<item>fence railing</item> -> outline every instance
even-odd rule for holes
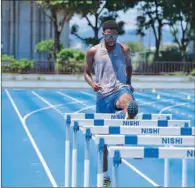
[[[33,73],[40,74],[73,74],[77,73],[78,74],[82,74],[84,69],[84,64],[79,66],[75,64],[75,65],[67,63],[63,65],[56,65],[55,62],[41,61],[36,61],[33,63],[33,67],[24,67],[26,66],[20,67],[12,66],[11,63],[3,62],[2,63],[2,72],[5,73],[18,73],[29,74]],[[181,72],[188,73],[192,72],[195,67],[195,62],[163,62],[159,61],[159,62],[148,63],[140,62],[133,62],[133,73],[135,74],[139,74],[143,75],[145,74],[152,75],[171,74],[169,73]]]
[[[133,70],[134,68],[134,73],[141,74],[162,74],[178,72],[183,72],[188,73],[192,72],[193,69],[195,69],[195,62],[166,62],[158,61],[160,62],[147,63],[139,62],[132,65],[134,65]]]

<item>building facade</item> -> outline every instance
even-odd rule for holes
[[[35,52],[35,45],[42,40],[53,39],[54,34],[53,29],[53,25],[51,21],[44,13],[41,9],[36,6],[36,1],[32,0],[27,1],[23,0],[1,0],[2,12],[2,37],[1,41],[2,45],[2,53],[4,54],[13,55],[17,59],[25,58],[33,60],[43,60],[45,59],[44,55],[39,54]],[[61,35],[61,41],[65,47],[68,47],[69,41],[69,23],[65,23],[63,31]]]

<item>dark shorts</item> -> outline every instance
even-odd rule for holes
[[[116,109],[116,103],[123,94],[126,93],[130,94],[132,97],[133,98],[134,98],[133,95],[132,91],[128,88],[122,88],[122,89],[112,94],[101,99],[98,99],[96,102],[96,113],[114,113],[118,110],[122,110],[120,109]]]

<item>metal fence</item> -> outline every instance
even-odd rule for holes
[[[140,62],[136,64],[134,64],[133,71],[134,69],[134,73],[141,74],[152,74],[150,75],[159,74],[166,74],[178,72],[188,73],[188,74],[193,71],[194,68],[195,70],[195,62],[168,62],[158,61],[160,62],[146,63]]]
[[[29,74],[33,73],[42,74],[82,74],[84,70],[84,64],[79,66],[75,64],[76,65],[68,64],[70,63],[58,64],[58,65],[53,62],[43,61],[36,61],[33,63],[33,67],[29,68],[22,67],[18,68],[16,67],[12,67],[11,64],[3,62],[2,65],[2,72],[5,73],[14,73]],[[188,74],[193,71],[194,68],[195,70],[195,62],[157,62],[149,63],[139,62],[135,62],[137,63],[133,63],[133,72],[134,74],[143,75],[156,75],[169,74],[179,72]]]

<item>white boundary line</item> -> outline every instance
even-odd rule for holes
[[[166,107],[162,109],[159,113],[160,114],[165,111],[174,107],[186,105],[184,104],[188,104],[186,103],[181,103],[179,104],[178,104],[171,106]]]
[[[54,178],[45,160],[42,155],[33,138],[27,126],[18,109],[13,99],[9,93],[7,89],[5,89],[5,91],[10,101],[18,116],[25,131],[35,151],[45,171],[53,187],[57,187],[57,183],[56,183]]]
[[[95,98],[96,98],[96,95],[88,92],[82,91],[81,92],[82,94]]]
[[[58,107],[64,106],[64,104],[57,104],[59,105],[54,105],[41,108],[38,109],[30,112],[31,113],[27,113],[23,118],[26,122],[27,117],[28,118],[35,113],[42,111],[48,110],[55,107],[55,108]],[[68,102],[70,103],[65,103],[68,104],[76,104],[76,102]]]
[[[36,96],[38,98],[44,102],[50,107],[52,108],[57,112],[63,116],[63,113],[55,107],[56,106],[52,104],[44,98],[38,94],[36,92],[32,91],[32,94]]]
[[[92,109],[96,106],[94,105],[90,106],[87,106],[73,113],[79,113],[85,110],[90,109]]]
[[[48,106],[46,107],[45,107],[32,111],[29,113],[27,113],[23,118],[25,122],[27,118],[28,118],[35,113],[36,113],[47,110],[52,108],[52,106]],[[56,107],[64,106],[62,105],[64,104],[61,104],[57,105],[53,105]]]
[[[62,96],[66,97],[72,100],[73,101],[74,101],[85,106],[86,106],[88,105],[84,104],[84,102],[75,98],[68,95],[59,91],[57,91],[55,92]]]
[[[157,184],[152,180],[140,171],[137,169],[131,164],[123,158],[120,160],[126,165],[129,167],[139,175],[154,186],[155,187],[159,187],[159,185]]]

